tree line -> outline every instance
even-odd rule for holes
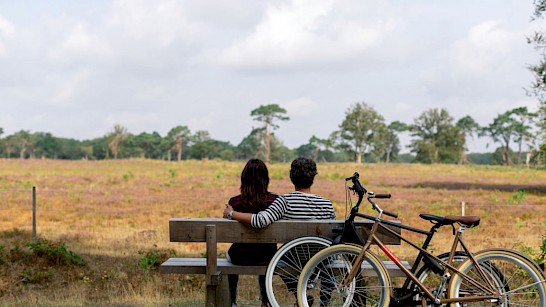
[[[482,127],[469,115],[455,121],[446,109],[432,108],[422,113],[410,123],[395,121],[389,123],[371,106],[363,101],[352,105],[345,111],[345,117],[336,130],[326,137],[311,136],[307,143],[291,149],[286,147],[275,133],[281,122],[289,120],[287,111],[277,104],[263,105],[251,111],[250,115],[259,125],[255,128],[236,145],[220,140],[213,139],[207,131],[192,131],[185,125],[174,126],[165,136],[155,132],[130,133],[124,126],[117,124],[104,136],[89,140],[80,140],[56,137],[50,133],[21,131],[5,136],[0,127],[0,157],[26,159],[88,159],[92,160],[140,158],[176,161],[195,159],[245,160],[256,156],[268,162],[288,161],[298,156],[305,156],[321,162],[392,162],[505,164],[543,166],[546,155],[543,116],[540,112],[531,112],[525,107],[519,107],[497,115],[490,124]],[[490,154],[468,154],[467,144],[469,139],[486,137],[498,146]],[[411,137],[409,147],[411,154],[401,154],[400,135],[407,132]]]

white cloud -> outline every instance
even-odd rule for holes
[[[14,34],[15,30],[15,26],[9,21],[1,15],[0,16],[0,33],[1,33],[6,36],[10,36]]]
[[[455,50],[453,68],[455,68],[459,74],[470,74],[476,76],[490,73],[492,71],[498,71],[499,67],[502,67],[510,63],[511,59],[510,57],[518,45],[523,45],[525,41],[522,33],[516,32],[511,32],[504,29],[502,24],[496,21],[485,21],[471,28],[467,36],[464,40],[456,42],[454,45]]]
[[[116,32],[111,33],[111,37],[118,41],[112,42],[122,44],[126,47],[137,43],[145,51],[154,50],[161,50],[172,47],[178,44],[182,46],[190,45],[201,36],[203,29],[198,23],[193,22],[189,22],[185,12],[179,1],[169,0],[151,2],[143,0],[132,1],[126,0],[118,0],[113,3],[112,8],[107,20],[107,25],[108,29]],[[131,50],[137,52],[140,50]]]
[[[278,6],[269,6],[262,21],[256,27],[252,33],[244,38],[236,41],[228,47],[209,57],[217,57],[220,64],[230,67],[243,68],[284,68],[319,65],[325,67],[330,67],[336,63],[347,63],[360,57],[382,43],[384,35],[394,30],[396,26],[394,19],[378,19],[370,20],[348,19],[335,13],[337,9],[341,10],[343,7],[337,8],[334,1],[293,0],[286,4]]]
[[[7,49],[5,45],[5,42],[7,39],[12,37],[15,31],[15,26],[10,22],[2,16],[0,14],[0,57],[6,57],[8,53],[7,54]]]
[[[92,33],[88,28],[87,24],[83,22],[78,23],[73,25],[64,38],[64,40],[58,48],[51,49],[50,56],[54,61],[67,61],[71,60],[75,61],[96,62],[107,58],[111,58],[113,51],[107,41],[103,41],[105,40],[99,37],[100,33]]]
[[[214,113],[209,113],[202,116],[198,117],[191,118],[188,125],[192,131],[193,132],[201,130],[209,130],[214,127],[219,123],[225,124],[226,123],[230,121],[226,119],[223,119],[220,121],[217,120],[217,115]]]
[[[316,111],[319,107],[318,103],[306,97],[301,97],[296,99],[282,103],[281,106],[287,110],[287,114],[290,118],[295,117],[310,117],[314,111]]]
[[[71,76],[63,76],[63,80],[57,80],[55,85],[58,87],[54,95],[49,100],[52,104],[59,105],[69,105],[73,104],[77,94],[81,86],[84,85],[90,74],[88,69],[81,69]]]

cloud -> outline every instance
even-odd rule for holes
[[[103,61],[107,58],[111,58],[113,54],[113,50],[108,42],[100,38],[100,33],[92,33],[88,28],[86,22],[80,22],[71,25],[59,47],[51,50],[49,54],[52,60],[62,62],[68,61],[90,63],[95,63],[99,61]]]
[[[314,101],[306,97],[301,97],[296,99],[282,103],[281,106],[287,110],[287,114],[290,118],[295,117],[311,117],[313,112],[319,109],[319,104]]]
[[[78,71],[73,75],[69,77],[67,76],[63,76],[63,80],[58,80],[56,92],[49,100],[52,104],[59,105],[68,105],[73,104],[75,96],[79,90],[85,83],[89,76],[89,72],[86,68]]]
[[[332,68],[332,64],[349,63],[361,57],[382,43],[384,35],[396,29],[396,22],[392,19],[348,19],[338,12],[346,8],[342,6],[336,7],[336,2],[332,1],[295,0],[283,5],[269,5],[262,20],[249,35],[242,39],[237,40],[216,54],[209,55],[209,59],[216,60],[221,65],[229,67],[244,69],[270,69],[318,66]]]
[[[15,31],[15,26],[10,22],[6,19],[0,15],[0,57],[6,57],[8,53],[7,54],[7,49],[5,45],[5,42],[7,39],[12,37]]]
[[[190,118],[188,126],[193,130],[197,131],[202,130],[211,130],[209,129],[216,126],[219,122],[217,119],[217,115],[214,113],[209,113],[199,117]],[[225,118],[222,122],[226,122]]]
[[[2,16],[0,14],[0,33],[4,34],[5,35],[11,35],[15,32],[15,28],[14,25]]]
[[[510,64],[511,60],[510,56],[514,53],[514,49],[519,45],[523,45],[524,41],[522,33],[505,30],[500,22],[494,21],[485,21],[471,28],[464,40],[459,41],[454,43],[454,50],[452,67],[455,68],[457,73],[463,75],[472,75],[476,77],[482,76],[488,74],[492,71],[497,71],[504,66]]]

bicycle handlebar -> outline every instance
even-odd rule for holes
[[[385,210],[383,210],[383,214],[387,215],[394,218],[398,218],[398,214],[396,213]]]
[[[372,198],[387,199],[391,198],[391,194],[375,194],[372,192],[368,192],[360,182],[359,179],[359,173],[355,172],[352,176],[345,179],[347,181],[352,180],[353,186],[351,189],[357,193],[360,198],[355,206],[356,210],[357,210],[365,194],[367,194],[367,198],[370,203],[372,203],[373,207],[384,214],[390,216],[394,218],[398,218],[398,214],[396,213],[381,209],[371,200]]]
[[[353,189],[359,196],[359,198],[363,197],[367,192],[367,191],[362,185],[359,180],[359,174],[360,173],[356,172],[352,176],[345,179],[347,181],[351,180],[353,184]]]
[[[391,198],[391,194],[376,194],[372,197],[375,198],[385,199],[389,199]]]

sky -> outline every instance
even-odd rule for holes
[[[52,0],[0,0],[0,127],[4,129],[4,136],[23,130],[51,133],[55,136],[84,140],[105,136],[118,123],[134,134],[156,131],[164,137],[173,126],[186,125],[193,132],[206,129],[212,138],[238,144],[258,124],[249,114],[260,105],[277,104],[286,109],[290,120],[279,124],[276,135],[290,149],[307,143],[312,135],[325,139],[338,128],[350,106],[364,101],[382,115],[387,123],[397,120],[408,123],[430,108],[445,108],[455,120],[470,114],[480,125],[487,125],[499,114],[522,105],[535,110],[539,102],[525,93],[534,78],[527,67],[538,62],[539,54],[526,40],[535,30],[545,28],[544,20],[531,21],[533,0],[339,0],[292,0],[270,1],[240,0],[111,0]],[[483,152],[490,140],[474,139],[469,142],[470,151]],[[403,146],[408,145],[408,135],[402,137]]]

